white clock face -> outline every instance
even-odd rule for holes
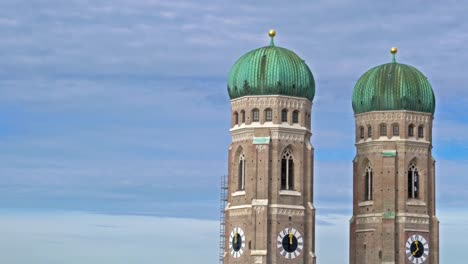
[[[421,264],[425,262],[427,260],[429,253],[429,245],[425,238],[421,235],[417,234],[413,234],[415,235],[410,236],[407,241],[406,244],[406,255],[409,260],[413,263],[417,264]]]
[[[239,258],[242,254],[245,248],[245,235],[244,231],[239,227],[235,227],[237,228],[234,228],[230,235],[229,242],[229,248],[231,256],[235,258]]]
[[[286,228],[280,232],[277,238],[277,246],[282,256],[288,259],[293,259],[299,256],[303,249],[303,238],[300,233],[300,232],[293,228]]]

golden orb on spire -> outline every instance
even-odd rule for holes
[[[395,55],[398,51],[399,50],[395,47],[392,47],[390,50],[391,54]]]
[[[276,32],[274,29],[271,29],[270,31],[269,29],[268,35],[273,38],[274,36],[275,38]]]

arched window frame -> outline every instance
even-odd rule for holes
[[[242,109],[240,113],[241,117],[241,123],[245,123],[245,111],[243,110]]]
[[[368,138],[372,138],[372,126],[369,125],[367,128],[367,134]]]
[[[281,162],[281,183],[280,181],[281,190],[293,190],[294,188],[294,160],[292,151],[288,148],[283,152]]]
[[[252,122],[258,122],[260,121],[260,117],[259,110],[255,108],[255,109],[252,110]]]
[[[237,111],[235,113],[234,111],[233,119],[234,117],[233,123],[234,121],[234,125],[238,125],[239,123],[239,116]]]
[[[373,171],[371,166],[370,163],[368,163],[365,169],[365,173],[364,175],[365,177],[364,182],[365,180],[364,187],[365,187],[364,192],[364,199],[365,201],[369,201],[373,200]]]
[[[265,121],[268,122],[272,122],[273,117],[272,113],[272,109],[271,108],[267,108],[266,110],[265,108]]]
[[[419,127],[418,125],[418,138],[424,138],[424,126],[420,125]]]
[[[364,139],[365,135],[364,134],[364,130],[365,130],[363,126],[360,126],[359,129],[359,137],[360,139]]]
[[[245,190],[245,186],[246,164],[245,155],[243,152],[239,155],[238,170],[238,190],[241,191]]]
[[[288,115],[287,117],[288,113],[288,110],[286,109],[282,109],[281,114],[281,122],[288,122]]]
[[[395,136],[400,136],[399,124],[393,124],[392,127],[392,135]]]
[[[379,128],[380,128],[379,130],[381,138],[383,136],[388,136],[387,131],[387,125],[385,124],[380,124]]]
[[[299,123],[299,112],[300,111],[297,110],[293,111],[292,116],[292,123],[295,124]]]
[[[412,162],[409,167],[408,170],[408,198],[411,199],[418,199],[419,197],[420,183],[420,179],[418,169],[415,162]]]
[[[408,137],[414,137],[414,127],[416,127],[412,124],[411,123],[408,127]]]

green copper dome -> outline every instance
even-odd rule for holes
[[[287,95],[308,98],[311,102],[315,94],[315,82],[312,73],[304,61],[292,51],[284,48],[274,46],[272,37],[271,45],[259,48],[251,51],[239,58],[232,68],[228,78],[228,92],[231,99],[249,95]]]
[[[435,97],[431,86],[426,77],[420,71],[413,67],[405,64],[396,63],[394,58],[394,62],[385,64],[373,68],[363,74],[357,82],[354,89],[352,100],[352,106],[355,114],[373,111],[398,110],[407,110],[430,113],[434,114],[435,108]]]

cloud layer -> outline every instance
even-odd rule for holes
[[[373,1],[299,1],[294,4],[278,1],[256,1],[219,2],[204,0],[198,2],[146,0],[50,1],[4,1],[0,3],[0,140],[0,207],[53,208],[158,215],[185,216],[216,219],[219,177],[227,172],[227,148],[229,144],[229,101],[226,90],[226,79],[231,66],[238,57],[250,50],[268,44],[266,30],[277,28],[276,44],[291,49],[307,61],[316,78],[317,92],[313,108],[313,143],[316,149],[316,204],[325,209],[329,205],[349,212],[351,205],[351,161],[354,157],[353,134],[353,118],[350,100],[354,83],[368,68],[390,61],[389,46],[399,46],[398,61],[416,66],[427,75],[438,97],[434,133],[434,155],[438,161],[439,205],[459,207],[468,200],[464,187],[468,180],[458,176],[468,160],[466,114],[468,96],[464,46],[468,39],[467,5],[454,1],[428,3],[424,1],[397,1],[377,3]],[[332,189],[336,195],[328,195]]]

